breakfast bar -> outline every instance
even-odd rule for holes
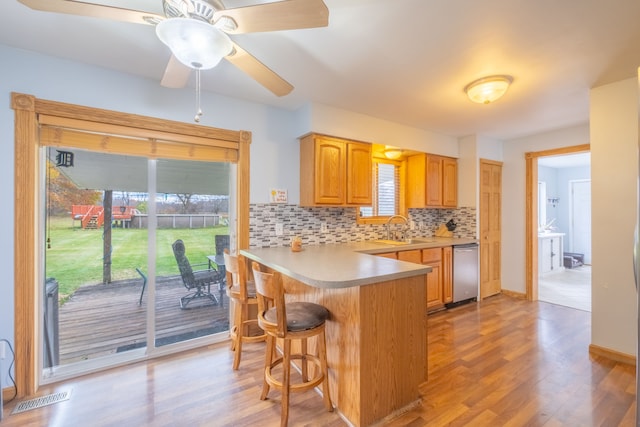
[[[380,257],[363,252],[364,246],[356,244],[306,246],[300,253],[285,247],[269,248],[254,248],[240,251],[242,255],[262,265],[265,270],[279,271],[283,276],[287,301],[311,301],[325,306],[330,312],[326,333],[331,397],[336,410],[353,426],[368,426],[395,415],[420,401],[419,386],[427,377],[427,314],[425,278],[432,268],[427,266]]]

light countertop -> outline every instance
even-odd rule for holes
[[[281,273],[311,286],[322,288],[340,288],[364,285],[426,274],[432,270],[430,266],[401,261],[372,255],[381,253],[457,245],[478,242],[474,239],[438,238],[426,238],[429,242],[405,244],[382,244],[369,241],[340,244],[312,245],[304,246],[302,252],[294,252],[288,247],[260,248],[252,248],[239,251],[246,257]]]

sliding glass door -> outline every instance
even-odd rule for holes
[[[69,372],[80,372],[145,357],[159,350],[181,349],[198,342],[227,338],[229,325],[229,305],[225,295],[224,266],[219,255],[232,244],[229,224],[236,224],[230,209],[234,202],[229,194],[235,168],[233,164],[223,162],[163,159],[109,153],[72,147],[43,147],[46,167],[42,178],[45,210],[43,251],[45,281],[43,285],[42,364],[44,381]]]
[[[155,176],[155,186],[150,192],[156,211],[154,224],[155,246],[155,265],[155,346],[160,347],[216,334],[227,334],[229,327],[229,305],[226,299],[225,272],[222,254],[224,249],[230,249],[229,186],[231,171],[230,164],[181,160],[160,160],[152,162],[150,176]]]

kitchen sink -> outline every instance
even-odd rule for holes
[[[436,241],[432,239],[427,239],[416,238],[412,239],[398,240],[382,239],[370,241],[373,243],[381,244],[398,246],[405,245],[431,243]]]

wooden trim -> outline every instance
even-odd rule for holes
[[[537,202],[538,158],[542,157],[581,153],[590,151],[590,144],[579,145],[546,150],[535,152],[529,152],[525,153],[526,172],[525,203],[526,207],[525,220],[525,282],[526,296],[529,301],[536,301],[538,297],[538,250],[537,231],[538,227]]]
[[[35,238],[37,173],[39,164],[37,153],[38,134],[34,96],[12,94],[12,107],[15,112],[15,124],[14,195],[15,199],[14,212],[14,347],[15,354],[14,375],[19,397],[36,393],[37,365],[35,338],[36,334],[35,288],[37,259],[37,246]]]
[[[591,344],[589,346],[589,352],[591,355],[595,355],[603,357],[609,359],[613,361],[630,365],[635,367],[636,361],[636,357],[625,353],[623,353],[603,347]]]
[[[16,391],[15,387],[11,386],[10,387],[6,387],[2,389],[2,391],[1,396],[4,402],[7,402],[15,396],[16,392]]]
[[[37,344],[38,330],[36,302],[40,267],[39,253],[40,243],[37,239],[38,221],[38,173],[40,169],[38,151],[40,118],[49,124],[64,125],[66,132],[75,132],[68,129],[102,133],[113,130],[118,136],[148,139],[146,150],[159,150],[172,157],[178,153],[191,150],[197,156],[203,153],[225,153],[225,161],[238,162],[238,221],[237,228],[239,247],[248,247],[249,237],[249,146],[251,142],[251,133],[246,131],[233,131],[81,106],[38,99],[31,95],[11,93],[11,103],[15,118],[15,129],[14,192],[15,196],[14,223],[14,315],[15,319],[14,334],[15,363],[14,367],[18,398],[36,393],[39,379],[38,370]],[[118,142],[118,152],[135,153],[133,147],[126,148],[123,140]],[[174,142],[161,143],[150,136]],[[99,135],[104,141],[105,135]],[[158,149],[162,145],[166,148]]]
[[[154,139],[133,138],[126,136],[97,133],[47,126],[40,126],[40,145],[59,147],[67,147],[80,148],[95,151],[103,151],[112,154],[120,154],[145,156],[153,159],[162,158],[185,160],[232,162],[237,161],[237,144],[232,148],[218,147],[213,145],[195,144],[180,142],[171,142]]]
[[[482,158],[480,158],[479,161],[481,163],[490,164],[492,165],[503,166],[504,163],[501,161],[494,160]]]
[[[555,156],[567,154],[574,154],[580,152],[590,152],[590,144],[583,144],[581,145],[571,146],[539,151],[535,152],[529,152],[525,153],[525,159],[527,156],[536,157],[540,157]]]
[[[126,133],[130,135],[137,130],[144,132],[159,131],[166,134],[171,134],[177,137],[194,136],[212,140],[233,141],[239,141],[240,132],[162,119],[83,106],[39,99],[34,98],[35,110],[38,114],[52,117],[63,118],[84,122],[82,129],[98,128],[104,125],[111,125],[120,126],[124,129],[130,129]]]
[[[44,127],[60,128],[70,130],[79,130],[83,132],[120,136],[126,136],[133,139],[146,140],[151,139],[168,142],[184,143],[192,145],[199,145],[215,147],[230,148],[235,150],[239,149],[237,140],[232,141],[221,139],[176,134],[175,132],[167,132],[144,129],[103,123],[88,122],[80,120],[50,116],[39,114],[38,119],[40,125]]]
[[[519,299],[523,299],[523,300],[527,299],[526,296],[526,294],[509,290],[503,289],[502,288],[501,293],[507,296]]]
[[[526,156],[526,182],[525,195],[526,199],[525,224],[525,257],[525,285],[526,299],[530,301],[538,301],[538,286],[532,286],[538,283],[538,242],[537,238],[538,222],[538,205],[537,196],[538,168],[538,157]]]
[[[238,223],[237,227],[238,237],[238,249],[249,249],[249,207],[250,201],[249,197],[250,191],[250,154],[251,132],[246,131],[242,131],[240,137],[238,155],[238,163],[237,180],[238,178],[237,193],[240,195],[246,195],[246,197],[238,197],[238,211],[236,216]]]

